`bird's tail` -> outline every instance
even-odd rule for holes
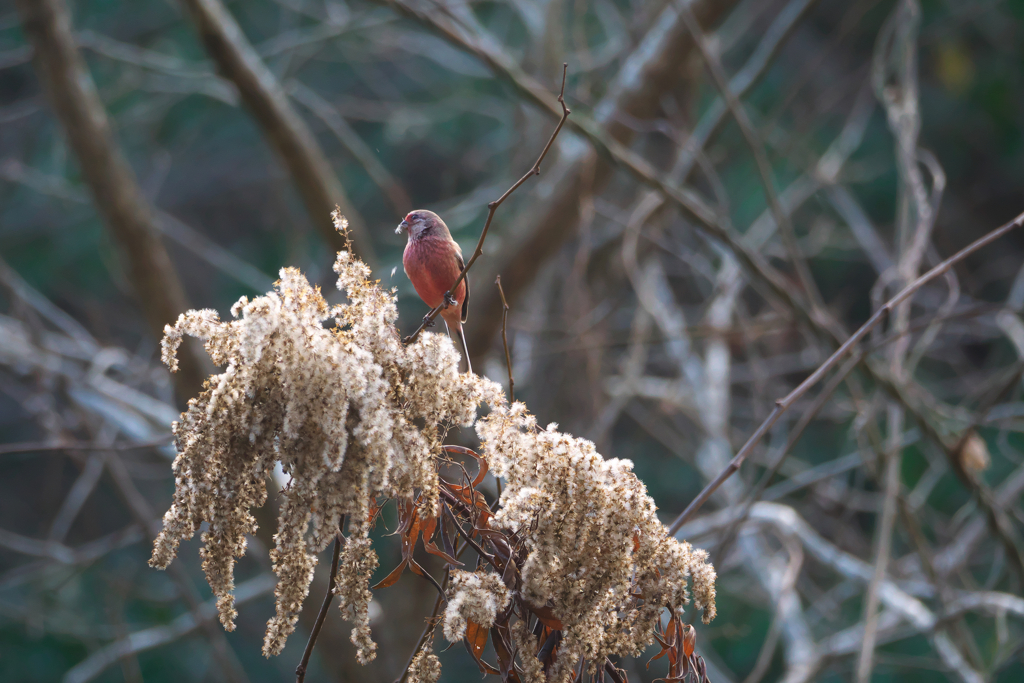
[[[467,371],[471,373],[473,372],[463,326],[457,323],[454,329],[445,321],[446,328],[451,338],[458,343],[460,342],[466,364]]]

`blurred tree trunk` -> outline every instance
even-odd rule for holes
[[[96,204],[121,250],[121,256],[151,332],[158,338],[162,337],[164,325],[171,324],[189,308],[183,288],[156,228],[153,211],[139,187],[134,173],[118,148],[105,110],[73,37],[69,11],[63,0],[17,0],[17,5],[24,30],[34,49],[34,67],[57,118],[65,130]],[[180,371],[176,376],[176,390],[182,403],[201,390],[204,366],[193,345],[183,345],[179,350]]]

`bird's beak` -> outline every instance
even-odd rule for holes
[[[403,220],[397,227],[395,231],[396,234],[401,234],[408,231],[409,225],[407,221]]]

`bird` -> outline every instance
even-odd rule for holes
[[[445,222],[435,212],[420,209],[408,213],[396,229],[396,234],[406,233],[408,238],[403,257],[403,268],[421,299],[432,309],[439,306],[464,268],[464,262],[461,249],[453,239]],[[451,337],[460,341],[466,361],[467,371],[473,373],[463,326],[468,317],[470,290],[470,284],[467,276],[449,297],[448,306],[441,310],[440,315]]]

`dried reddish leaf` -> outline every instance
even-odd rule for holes
[[[403,560],[399,565],[380,582],[372,587],[373,590],[390,587],[396,583],[401,576],[409,560]]]
[[[496,625],[491,628],[492,641],[499,659],[500,674],[504,682],[521,683],[521,680],[515,670],[514,661],[511,650],[508,643],[511,641],[508,624],[502,626]]]
[[[690,657],[693,653],[695,645],[696,633],[695,628],[688,624],[683,624],[683,653],[686,657]]]
[[[545,626],[553,630],[562,630],[564,627],[562,623],[554,614],[552,609],[548,606],[536,607],[532,605],[528,605],[529,608]]]
[[[488,466],[486,460],[472,450],[461,446],[447,445],[443,447],[445,451],[469,456],[475,459],[478,464],[478,474],[471,483],[471,487],[474,488],[480,484],[484,479],[488,471]]]
[[[467,620],[467,625],[466,634],[464,641],[467,649],[477,663],[482,673],[499,675],[501,671],[481,659],[484,650],[489,636],[489,630],[470,620]]]
[[[452,556],[438,548],[434,542],[433,538],[436,532],[438,521],[436,517],[432,517],[423,523],[422,528],[422,535],[424,548],[429,553],[443,558],[448,564],[461,567],[465,566]]]
[[[543,643],[535,656],[544,664],[545,671],[554,664],[557,658],[557,649],[562,637],[561,630],[551,629],[545,626],[540,635],[540,642]]]

